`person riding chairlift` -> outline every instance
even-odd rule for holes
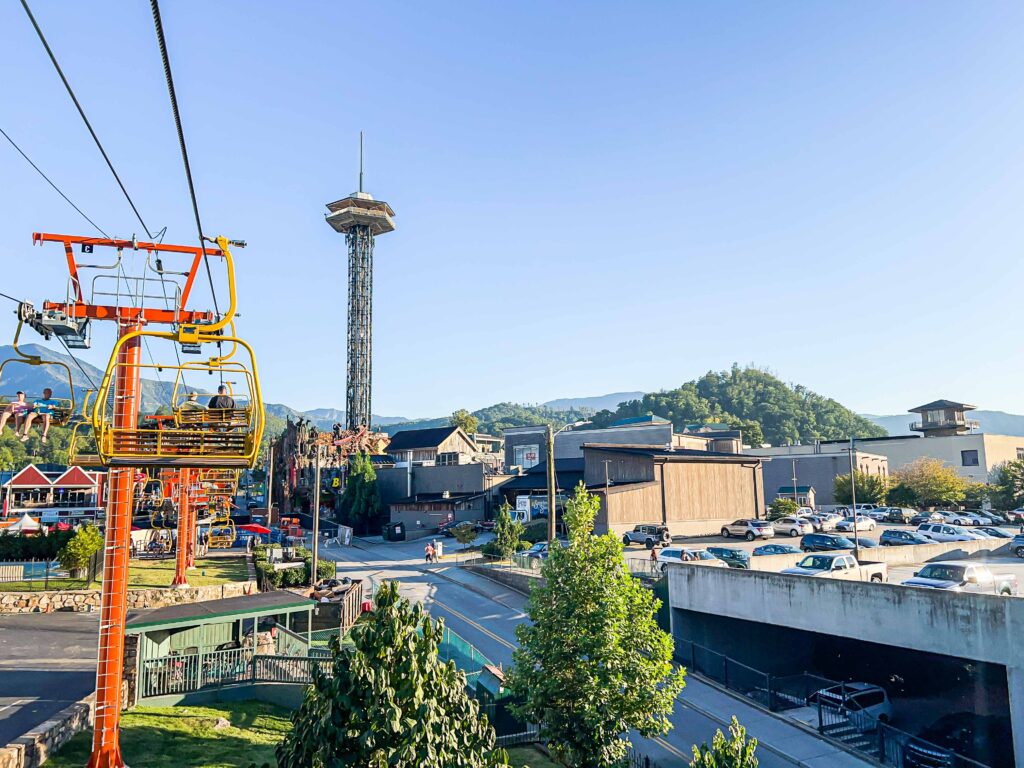
[[[206,410],[206,406],[198,401],[198,393],[192,390],[189,394],[187,399],[181,403],[180,408],[182,410]]]
[[[25,443],[28,439],[30,427],[37,416],[42,416],[43,422],[42,443],[46,445],[48,433],[51,425],[51,419],[55,409],[60,406],[60,402],[52,398],[52,389],[44,388],[42,398],[33,401],[31,410],[25,418],[21,441]]]
[[[0,414],[0,433],[1,435],[8,420],[13,416],[14,418],[14,428],[16,437],[21,430],[26,416],[31,410],[31,405],[27,402],[25,393],[19,390],[16,394],[16,400],[8,404]]]
[[[228,389],[226,385],[222,384],[218,387],[217,394],[211,398],[207,407],[212,410],[222,410],[233,409],[236,407],[234,399],[228,393]]]

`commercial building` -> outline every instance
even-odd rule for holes
[[[921,457],[937,458],[953,468],[963,477],[974,482],[987,482],[993,469],[1004,462],[1024,459],[1024,436],[996,435],[976,432],[977,422],[966,418],[965,411],[973,410],[974,406],[947,400],[938,400],[909,410],[920,415],[919,419],[910,423],[910,428],[923,434],[858,439],[854,445],[858,451],[885,457],[890,475]],[[830,440],[801,445],[780,446],[750,451],[752,455],[772,457],[789,457],[830,454],[848,455],[849,440]],[[823,489],[814,483],[819,492]]]
[[[849,442],[836,445],[837,452],[780,454],[774,448],[759,448],[746,451],[748,455],[773,459],[766,462],[763,470],[765,495],[764,500],[766,506],[780,496],[792,498],[794,476],[798,487],[798,501],[801,494],[800,489],[813,488],[813,494],[802,492],[807,506],[825,508],[836,505],[833,491],[835,478],[850,473],[850,461]],[[881,454],[854,449],[854,465],[859,472],[886,477],[889,471],[888,459]]]
[[[16,520],[27,514],[43,524],[94,522],[102,521],[105,508],[104,489],[106,472],[85,470],[79,467],[50,464],[31,464],[17,472],[0,473],[0,520],[7,521]]]
[[[717,532],[723,525],[736,519],[764,517],[764,489],[761,458],[742,454],[636,445],[588,444],[584,447],[584,483],[601,497],[601,506],[595,525],[596,531],[622,533],[638,524],[653,523],[667,525],[673,535],[695,535]]]

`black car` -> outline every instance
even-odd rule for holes
[[[901,524],[908,523],[912,520],[915,515],[913,510],[907,508],[897,507],[886,507],[884,521],[891,523],[897,523]]]
[[[845,536],[834,534],[815,533],[817,534],[807,534],[801,539],[800,548],[803,552],[847,550],[856,548],[854,542]]]
[[[746,551],[734,548],[710,546],[706,548],[708,552],[726,563],[730,568],[745,569],[749,569],[750,565],[750,556]]]
[[[934,512],[921,512],[911,518],[909,522],[912,525],[919,525],[924,523],[941,522],[939,519],[933,519]]]
[[[998,716],[984,716],[968,712],[961,712],[944,715],[915,737],[910,739],[904,749],[904,768],[956,768],[964,763],[954,755],[959,755],[974,761],[979,761],[992,768],[1012,768],[1013,761],[1006,746],[1013,742],[1009,718]]]
[[[879,543],[883,546],[899,546],[921,544],[929,544],[934,542],[916,531],[906,530],[889,529],[882,532]]]

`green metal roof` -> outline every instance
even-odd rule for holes
[[[195,603],[175,605],[146,611],[128,622],[125,629],[129,633],[138,633],[155,627],[168,628],[209,623],[219,619],[241,616],[263,615],[309,609],[318,605],[315,601],[287,591],[276,591]]]

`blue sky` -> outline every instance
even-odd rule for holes
[[[667,388],[735,361],[763,366],[864,412],[895,413],[940,396],[1023,413],[1021,326],[1024,81],[1024,5],[1011,3],[390,3],[164,2],[163,14],[206,230],[249,240],[239,255],[241,331],[258,350],[266,399],[302,408],[343,406],[346,284],[344,241],[323,222],[324,204],[355,189],[358,130],[367,133],[367,188],[397,211],[397,231],[378,240],[376,253],[374,412],[384,415],[435,415],[504,400],[528,402],[622,390]],[[168,225],[168,242],[192,242],[195,233],[147,3],[72,4],[35,0],[35,13],[151,230]],[[79,120],[17,2],[0,6],[0,124],[103,229],[125,236],[140,230]],[[90,228],[0,141],[0,290],[37,301],[63,295],[65,277],[59,249],[31,249],[31,231],[90,233]],[[99,362],[113,337],[105,327],[87,358]]]

